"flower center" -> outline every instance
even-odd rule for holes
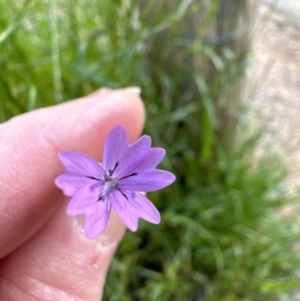
[[[104,200],[106,196],[108,196],[111,192],[113,190],[118,187],[118,182],[109,175],[106,175],[104,179],[104,186],[99,199],[102,200]]]

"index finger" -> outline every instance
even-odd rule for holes
[[[85,153],[99,161],[102,157],[102,150],[105,138],[110,129],[118,124],[122,124],[128,132],[129,141],[133,141],[140,135],[144,122],[144,108],[139,96],[125,89],[114,91],[107,90],[98,92],[86,97],[59,105],[34,111],[17,117],[0,126],[0,139],[1,143],[0,158],[1,171],[0,176],[0,258],[6,255],[29,238],[48,220],[58,206],[62,197],[61,193],[54,185],[54,179],[63,169],[57,158],[57,152],[64,150],[75,150]]]

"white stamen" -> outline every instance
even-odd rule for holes
[[[104,186],[102,192],[100,196],[100,197],[103,201],[107,195],[108,196],[114,188],[115,189],[118,185],[118,184],[114,179],[109,176],[107,176],[105,177]]]

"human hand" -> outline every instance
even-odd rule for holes
[[[122,124],[126,129],[130,142],[136,140],[141,133],[144,122],[144,107],[134,89],[110,90],[104,89],[84,98],[59,105],[34,111],[14,118],[0,126],[0,196],[0,301],[20,300],[25,301],[38,300],[57,301],[80,300],[89,301],[100,300],[108,267],[115,250],[125,231],[125,227],[113,211],[105,232],[95,240],[88,240],[76,219],[68,217],[65,213],[65,208],[68,201],[54,185],[54,178],[63,172],[63,168],[56,155],[63,150],[75,150],[89,155],[99,161],[101,160],[104,140],[108,132],[117,124]]]

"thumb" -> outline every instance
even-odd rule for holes
[[[114,211],[112,213],[106,229],[96,240],[91,240],[85,237],[83,229],[81,225],[81,221],[66,216],[65,211],[67,201],[64,201],[60,208],[50,220],[39,232],[13,253],[2,260],[0,264],[0,300],[39,300],[56,301],[60,300],[69,301],[97,301],[101,299],[107,271],[109,264],[117,246],[124,233],[125,229],[122,223]]]
[[[81,151],[100,161],[105,137],[109,130],[117,124],[122,124],[126,129],[131,142],[136,139],[141,131],[144,121],[144,113],[143,106],[138,96],[127,89],[116,91],[107,91],[98,92],[85,98],[53,107],[39,110],[18,117],[0,126],[0,140],[5,142],[5,148],[1,150],[0,155],[2,170],[0,177],[0,192],[3,197],[0,201],[1,214],[0,225],[0,257],[6,255],[0,262],[0,300],[86,300],[99,300],[109,262],[124,231],[124,226],[113,211],[106,230],[98,240],[88,240],[83,234],[80,223],[64,214],[66,201],[53,184],[53,179],[63,171],[57,158],[57,153],[62,150],[69,149]],[[10,183],[19,183],[15,187]]]

